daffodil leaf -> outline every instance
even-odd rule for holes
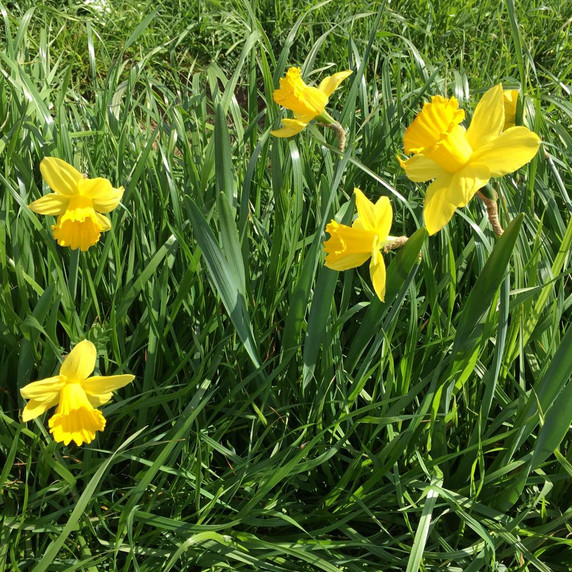
[[[531,470],[536,469],[556,450],[568,432],[572,423],[572,407],[568,406],[572,403],[572,350],[572,328],[569,328],[561,343],[558,351],[552,360],[549,368],[539,384],[539,389],[543,393],[538,397],[547,400],[548,394],[553,397],[549,411],[544,411],[544,422],[539,432],[531,462]]]
[[[215,177],[217,190],[224,193],[230,204],[234,207],[236,200],[235,196],[236,192],[235,180],[232,162],[232,157],[226,115],[222,106],[219,104],[216,109],[215,116],[214,141],[215,141]]]
[[[416,231],[399,251],[387,268],[387,276],[385,301],[381,302],[378,298],[374,297],[354,338],[349,350],[346,365],[347,371],[352,371],[370,342],[374,337],[384,334],[380,330],[381,322],[396,299],[404,283],[414,268],[415,264],[419,262],[419,256],[423,243],[428,236],[426,228],[421,228]]]
[[[331,315],[330,311],[335,290],[339,277],[339,272],[323,267],[319,274],[310,310],[307,329],[304,342],[303,361],[303,387],[307,386],[313,374],[319,352]],[[350,224],[354,210],[355,194],[348,203],[344,204],[338,213],[343,224]]]
[[[229,262],[216,240],[207,222],[194,202],[189,200],[190,207],[189,212],[194,233],[207,266],[208,273],[211,284],[220,297],[230,318],[254,365],[258,368],[261,362],[252,330],[250,316],[247,308],[244,288],[241,278],[236,270],[236,265]]]
[[[497,497],[497,508],[504,510],[511,508],[521,495],[531,470],[535,470],[557,449],[569,430],[572,420],[572,409],[569,405],[572,401],[572,341],[572,327],[568,329],[544,374],[535,384],[529,394],[527,402],[521,408],[513,425],[520,428],[505,447],[505,453],[495,461],[495,466],[505,466],[512,461],[513,457],[532,434],[542,418],[543,422],[538,434],[532,455],[527,464],[520,472],[512,485],[504,487]]]
[[[144,287],[155,273],[157,268],[164,258],[177,249],[178,242],[173,234],[167,240],[154,254],[148,262],[142,272],[127,285],[122,293],[121,302],[116,311],[114,309],[114,318],[118,323],[124,318],[135,299],[140,293]]]
[[[453,351],[456,360],[462,360],[466,350],[470,350],[474,345],[474,340],[481,330],[478,326],[491,305],[503,280],[525,215],[519,214],[510,224],[494,246],[492,251],[473,287],[463,307],[457,328]]]

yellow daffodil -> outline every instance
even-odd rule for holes
[[[96,361],[96,348],[92,342],[85,340],[76,345],[63,362],[58,375],[28,384],[20,390],[22,397],[29,400],[22,413],[22,420],[26,422],[37,417],[50,408],[57,405],[56,413],[49,419],[49,426],[55,440],[68,445],[72,440],[79,446],[83,443],[90,443],[95,437],[95,432],[105,429],[106,420],[101,412],[95,408],[108,402],[113,396],[112,392],[128,384],[135,379],[133,375],[96,376],[88,377],[93,371]]]
[[[40,165],[41,174],[48,185],[54,192],[31,203],[28,208],[39,214],[57,216],[57,223],[51,227],[55,238],[60,246],[68,246],[74,250],[78,248],[85,251],[99,240],[101,232],[107,231],[112,227],[109,219],[99,213],[108,213],[118,206],[123,194],[123,187],[113,188],[109,180],[103,178],[87,179],[73,167],[61,159],[50,157],[43,159]]]
[[[539,149],[540,138],[523,126],[511,127],[504,132],[505,110],[502,85],[498,84],[485,93],[477,106],[470,127],[466,129],[460,125],[465,116],[464,110],[458,108],[458,101],[453,96],[449,99],[434,95],[431,102],[426,104],[404,135],[405,153],[414,155],[405,161],[399,160],[408,177],[416,183],[435,179],[427,189],[424,211],[425,223],[429,234],[434,234],[449,222],[456,208],[465,206],[478,190],[486,185],[491,177],[497,177],[513,172],[531,160]]]
[[[351,226],[340,224],[333,220],[326,226],[326,232],[330,234],[330,238],[323,244],[326,254],[325,265],[334,270],[342,271],[360,266],[371,257],[370,268],[370,275],[374,289],[379,299],[383,301],[385,296],[386,274],[385,265],[380,251],[395,239],[389,235],[392,222],[392,208],[388,197],[381,197],[374,205],[358,188],[354,189],[358,216]]]
[[[305,84],[301,76],[301,69],[293,66],[287,72],[285,77],[280,79],[280,88],[274,91],[273,96],[276,103],[294,112],[294,119],[282,119],[283,127],[270,133],[277,137],[290,137],[300,132],[314,119],[332,125],[336,122],[325,110],[329,98],[343,80],[353,73],[350,69],[324,78],[317,88]]]

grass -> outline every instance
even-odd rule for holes
[[[14,2],[1,5],[0,100],[0,270],[1,274],[0,335],[1,570],[266,570],[270,571],[569,570],[572,561],[571,510],[572,334],[570,316],[572,57],[570,8],[558,2],[460,2],[322,3],[211,1],[110,2],[110,13],[73,0],[62,2]],[[439,234],[429,238],[421,228],[424,185],[409,182],[396,159],[405,129],[431,94],[455,94],[470,113],[484,90],[499,82],[522,89],[524,121],[544,140],[542,150],[528,166],[495,182],[505,234],[496,240],[479,200],[470,201]],[[137,379],[103,408],[108,425],[89,446],[55,444],[47,430],[48,415],[22,424],[20,387],[53,374],[73,345],[86,338],[97,344],[100,374],[133,373]],[[51,217],[36,216],[25,206],[45,193],[38,165],[44,156],[59,156],[93,177],[101,175],[126,188],[121,207],[111,213],[113,229],[85,254],[57,246],[50,231]],[[392,234],[413,236],[401,250],[386,255],[388,288],[385,304],[373,295],[366,267],[337,274],[323,266],[324,227],[332,217],[352,219],[354,185],[371,198],[389,195],[395,212]],[[337,152],[333,135],[314,125],[287,142],[269,136],[282,114],[271,98],[278,79],[290,65],[301,65],[310,82],[346,67],[355,72],[332,97],[328,108],[348,130],[347,151]]]

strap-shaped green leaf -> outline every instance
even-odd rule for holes
[[[474,285],[464,305],[457,329],[453,350],[453,355],[457,356],[473,345],[474,338],[477,333],[477,326],[490,307],[502,282],[525,215],[519,214],[510,224],[496,243],[488,259]]]
[[[428,235],[425,227],[416,231],[399,251],[394,259],[388,266],[386,288],[385,302],[381,302],[376,298],[372,300],[361,325],[350,347],[346,363],[347,370],[351,371],[356,365],[360,357],[371,340],[378,334],[381,321],[391,305],[395,300],[403,284],[408,277],[415,265],[419,260],[419,256],[423,243]]]
[[[246,294],[242,278],[237,270],[236,264],[231,264],[226,258],[201,212],[191,199],[189,211],[194,233],[206,263],[211,284],[220,297],[238,334],[256,368],[260,367],[260,359],[251,326],[250,316],[246,304]]]

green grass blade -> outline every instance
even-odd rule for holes
[[[207,266],[211,282],[215,290],[219,295],[236,330],[255,367],[259,368],[261,362],[253,332],[246,301],[246,293],[240,277],[226,258],[215,239],[205,219],[193,201],[189,201],[189,212],[195,236],[200,247]]]
[[[443,483],[442,474],[433,476],[431,485],[427,489],[425,500],[414,539],[407,565],[406,572],[417,572],[420,568],[428,537],[432,518],[432,514],[439,495],[439,489]]]

